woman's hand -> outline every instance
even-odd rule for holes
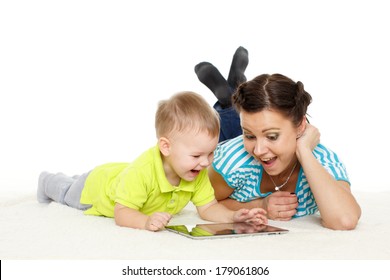
[[[310,124],[307,123],[305,129],[301,135],[297,138],[297,144],[296,153],[299,160],[299,153],[305,149],[309,149],[311,151],[313,151],[320,141],[320,133],[318,129],[314,126]]]
[[[278,191],[271,194],[265,198],[263,198],[263,206],[268,214],[268,218],[274,220],[286,221],[291,220],[292,216],[296,214],[298,205],[297,196],[288,192],[282,191]]]
[[[350,230],[355,228],[361,215],[361,210],[359,205],[351,192],[349,182],[342,180],[336,180],[318,160],[313,154],[313,150],[320,141],[320,134],[317,128],[306,123],[306,128],[302,136],[297,139],[296,155],[301,165],[321,215],[323,225],[328,228],[338,230]]]

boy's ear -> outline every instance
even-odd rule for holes
[[[171,145],[169,139],[168,139],[164,137],[160,137],[158,141],[159,148],[161,153],[165,156],[168,156],[170,153],[170,147]]]

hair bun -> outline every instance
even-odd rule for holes
[[[296,91],[295,100],[297,104],[299,103],[301,99],[305,92],[303,83],[299,81],[297,82],[296,83],[297,89]]]

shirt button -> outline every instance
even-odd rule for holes
[[[173,199],[171,199],[170,202],[172,204],[176,201]]]

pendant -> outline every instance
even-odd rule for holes
[[[275,187],[275,190],[278,191],[279,191],[279,187]]]

